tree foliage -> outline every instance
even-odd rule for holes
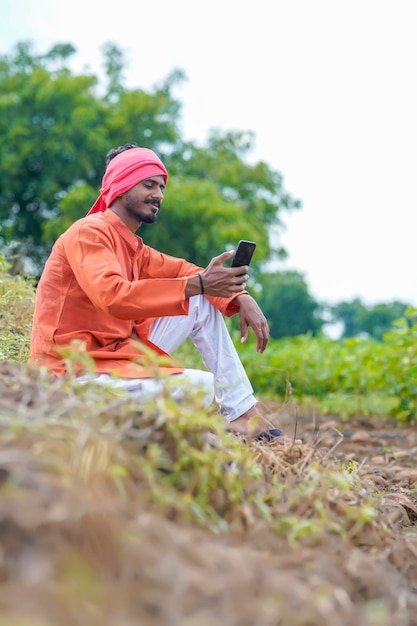
[[[168,253],[186,257],[199,264],[206,265],[212,256],[235,244],[239,238],[256,238],[258,245],[254,267],[284,252],[270,237],[271,229],[281,226],[281,213],[301,206],[284,190],[282,176],[262,162],[250,166],[246,161],[253,147],[253,135],[249,132],[211,132],[206,146],[198,146],[181,138],[179,130],[181,107],[173,92],[186,76],[177,69],[150,90],[128,89],[123,86],[124,57],[117,46],[109,42],[103,49],[107,85],[103,88],[97,76],[87,73],[76,75],[69,68],[69,62],[76,49],[69,44],[57,44],[46,55],[35,55],[29,42],[21,42],[12,55],[0,57],[0,129],[3,139],[0,149],[0,242],[8,253],[14,250],[20,255],[31,260],[38,273],[54,241],[73,221],[85,215],[98,195],[107,151],[121,144],[134,142],[154,150],[166,163],[170,176],[159,224],[140,232],[148,243]]]
[[[276,339],[308,333],[314,336],[319,333],[324,323],[321,317],[321,307],[309,293],[307,285],[302,275],[294,271],[267,273],[260,276],[261,293],[257,299],[269,323],[272,338]]]
[[[335,322],[341,322],[343,326],[342,338],[357,337],[364,335],[380,340],[383,338],[384,334],[391,330],[394,322],[398,319],[404,317],[411,305],[397,301],[390,303],[381,303],[371,306],[364,305],[360,299],[357,298],[349,302],[345,301],[332,307],[332,314]]]

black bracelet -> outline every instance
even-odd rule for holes
[[[204,293],[204,287],[203,280],[201,274],[198,274],[199,280],[200,281],[201,295],[205,294]]]

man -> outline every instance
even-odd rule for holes
[[[29,361],[47,366],[55,375],[62,375],[67,367],[58,349],[81,343],[94,361],[96,381],[121,386],[137,395],[156,394],[160,389],[163,379],[159,374],[169,374],[170,380],[178,381],[178,390],[184,381],[210,389],[209,400],[214,396],[231,432],[285,443],[292,442],[258,412],[252,388],[225,325],[223,316],[239,314],[242,342],[247,339],[249,326],[255,332],[257,351],[263,353],[269,340],[268,324],[255,300],[245,291],[248,267],[233,268],[222,265],[233,257],[233,250],[214,257],[205,269],[188,262],[159,252],[146,245],[135,233],[142,223],[154,223],[157,219],[168,178],[166,167],[153,151],[129,143],[109,152],[100,195],[86,217],[75,222],[55,243],[38,284]],[[159,368],[156,376],[153,365],[144,365],[143,344],[159,355],[169,356],[187,338],[191,339],[201,353],[208,372],[181,368],[172,360]],[[81,366],[77,373],[84,381]]]

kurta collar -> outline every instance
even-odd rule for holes
[[[111,224],[115,228],[119,234],[128,244],[133,250],[137,250],[139,244],[139,247],[143,245],[142,239],[130,230],[120,218],[119,216],[114,213],[111,209],[107,209],[101,214],[106,222]]]

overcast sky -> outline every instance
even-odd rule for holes
[[[175,68],[183,69],[188,79],[177,95],[182,103],[182,129],[185,138],[204,143],[209,128],[253,131],[257,142],[251,160],[263,160],[282,174],[286,191],[302,202],[302,210],[282,216],[287,227],[281,238],[290,258],[278,269],[295,269],[303,273],[310,291],[319,302],[333,303],[360,297],[365,304],[400,300],[417,306],[416,237],[417,94],[416,83],[417,45],[417,0],[240,0],[211,0],[208,4],[191,0],[161,0],[157,2],[89,0],[0,0],[0,54],[10,54],[18,41],[31,40],[37,53],[44,53],[55,43],[72,43],[77,50],[74,60],[76,70],[88,67],[98,74],[102,63],[101,45],[111,40],[125,52],[127,87],[148,88],[164,79]]]

